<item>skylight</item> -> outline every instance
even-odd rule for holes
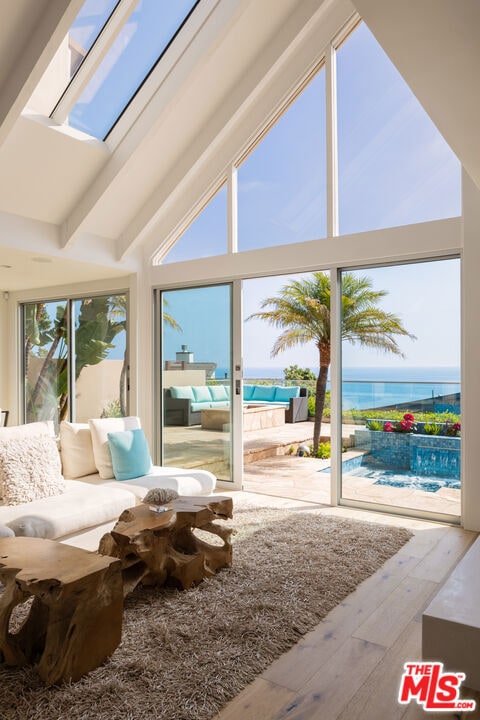
[[[100,139],[105,139],[125,109],[171,43],[200,0],[141,0],[137,3],[129,1],[134,7],[121,26],[106,52],[100,53],[98,63],[70,109],[66,121],[73,127]],[[110,24],[125,0],[115,2],[106,0],[87,0],[69,32],[70,38],[87,53],[95,45],[101,45],[105,35],[108,39]]]

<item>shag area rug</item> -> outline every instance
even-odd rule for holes
[[[10,668],[0,665],[0,717],[4,720],[209,720],[276,658],[292,646],[363,581],[371,575],[409,539],[411,533],[404,529],[329,517],[320,511],[298,512],[265,507],[234,509],[234,543],[233,566],[189,591],[138,588],[126,601],[122,642],[113,655],[105,664],[76,683],[46,689],[32,668]]]

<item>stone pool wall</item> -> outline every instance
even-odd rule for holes
[[[456,437],[425,435],[406,433],[388,433],[381,431],[372,431],[365,429],[355,429],[355,448],[367,451],[374,461],[393,470],[408,470],[418,475],[460,478],[460,438]]]

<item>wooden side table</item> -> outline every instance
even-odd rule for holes
[[[222,567],[231,566],[232,560],[231,529],[214,523],[216,519],[224,520],[232,517],[233,502],[230,497],[217,495],[209,497],[180,497],[165,505],[169,510],[162,513],[153,512],[148,505],[143,504],[124,511],[112,531],[101,538],[98,553],[121,559],[124,590],[124,595],[131,593],[140,582],[146,585],[163,585],[170,580],[185,590],[206,577],[212,576]],[[196,535],[193,529],[200,529],[221,538],[222,543],[210,544]]]
[[[0,538],[0,579],[6,588],[0,596],[0,660],[10,665],[36,664],[39,675],[48,686],[64,681],[74,681],[97,667],[114,652],[121,640],[123,605],[121,566],[120,561],[50,540],[24,537]],[[18,632],[12,633],[8,627],[14,607],[25,603],[31,596],[33,600],[29,612]]]

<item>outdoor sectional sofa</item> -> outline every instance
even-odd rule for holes
[[[53,422],[37,422],[16,427],[0,428],[0,473],[3,477],[0,486],[0,536],[13,533],[18,536],[40,537],[62,541],[92,550],[96,549],[100,537],[112,528],[122,511],[138,504],[150,489],[163,488],[175,490],[180,495],[210,495],[215,491],[216,477],[206,470],[151,466],[146,474],[126,480],[117,480],[114,476],[107,434],[140,429],[138,417],[92,420],[87,424],[61,422],[59,442],[54,437]],[[18,481],[18,499],[27,494],[34,499],[13,503],[16,497],[16,477]],[[8,498],[5,487],[8,478]]]
[[[167,387],[164,392],[164,417],[166,425],[188,426],[201,424],[201,410],[211,408],[228,407],[230,403],[230,385],[192,386],[191,385]],[[250,405],[272,405],[285,407],[285,422],[290,423],[305,421],[308,419],[308,404],[307,389],[299,386],[285,386],[250,384],[243,384],[243,403]]]

